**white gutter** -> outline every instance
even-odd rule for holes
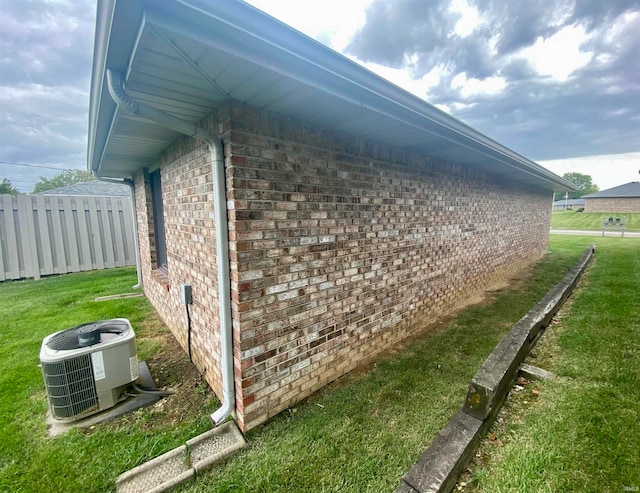
[[[402,89],[369,70],[244,2],[212,2],[208,0],[176,0],[176,4],[198,15],[200,19],[209,18],[209,25],[202,30],[205,21],[201,21],[194,27],[196,17],[191,17],[185,23],[176,7],[172,15],[153,15],[153,9],[146,8],[145,16],[153,24],[195,40],[207,43],[218,49],[261,67],[266,68],[343,100],[390,118],[400,123],[433,135],[453,144],[498,161],[514,169],[550,183],[561,183],[572,190],[573,184],[554,174],[538,164],[522,156],[420,98]],[[220,37],[214,23],[228,29],[233,29],[233,34]]]
[[[223,391],[223,402],[220,408],[211,415],[211,419],[216,426],[235,410],[234,370],[232,331],[230,274],[228,246],[228,230],[223,149],[221,141],[217,136],[205,129],[133,99],[125,92],[123,74],[107,68],[107,83],[110,95],[118,106],[136,115],[163,126],[204,141],[210,146],[213,178],[216,237],[216,252],[218,268],[218,280],[221,338],[221,348]]]

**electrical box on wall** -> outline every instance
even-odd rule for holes
[[[192,296],[192,286],[189,284],[181,284],[180,286],[181,298],[181,303],[187,305],[192,304],[193,301]]]

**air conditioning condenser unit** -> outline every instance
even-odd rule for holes
[[[40,358],[50,410],[54,419],[66,421],[74,421],[112,407],[125,398],[125,394],[131,383],[139,377],[139,370],[134,331],[127,319],[118,318],[85,324],[54,333],[44,338],[40,352]]]

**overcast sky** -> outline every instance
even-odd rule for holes
[[[253,0],[249,2],[444,110],[497,141],[560,174],[570,170],[590,174],[602,189],[640,179],[640,7],[638,0],[581,0],[575,4],[566,0],[530,0],[526,2],[507,0]],[[85,168],[89,90],[96,2],[84,0],[0,0],[0,178],[7,178],[22,191],[30,191],[39,176],[52,177],[60,168]]]

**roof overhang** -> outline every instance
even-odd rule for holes
[[[189,122],[196,124],[226,101],[235,100],[266,110],[291,116],[338,131],[384,143],[483,171],[534,187],[555,191],[574,190],[574,185],[459,121],[330,49],[243,2],[238,1],[176,0],[98,0],[88,139],[88,168],[100,177],[125,178],[156,161],[160,153],[179,137],[178,133],[126,112],[117,106],[110,97],[106,83],[106,69],[114,69],[126,74],[127,92],[139,100]]]

